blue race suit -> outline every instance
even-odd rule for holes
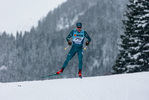
[[[86,31],[82,30],[79,32],[78,33],[77,29],[73,29],[75,30],[72,30],[68,36],[66,38],[67,41],[70,41],[71,36],[73,39],[73,43],[72,47],[67,56],[67,58],[65,62],[64,63],[62,68],[65,68],[66,67],[68,63],[77,52],[78,54],[79,66],[79,70],[82,70],[82,67],[83,63],[82,65],[83,51],[83,43],[85,36],[87,38],[90,43],[91,39],[87,33]]]

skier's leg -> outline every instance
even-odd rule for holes
[[[83,63],[82,62],[83,54],[82,47],[78,52],[78,57],[79,63],[78,67],[79,65],[79,70],[82,70],[82,67]]]
[[[74,56],[76,52],[74,47],[72,45],[72,47],[67,56],[67,58],[64,63],[62,68],[64,69],[67,65],[68,63],[72,58]]]

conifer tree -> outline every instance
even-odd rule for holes
[[[122,34],[121,36],[122,42],[120,45],[120,52],[117,57],[116,59],[116,63],[113,67],[114,73],[125,73],[145,71],[149,70],[149,50],[149,1],[147,0],[129,0],[130,2],[131,3],[127,5],[126,17],[125,21],[124,19],[123,22],[125,31],[123,36]]]

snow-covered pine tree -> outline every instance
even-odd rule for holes
[[[126,18],[123,22],[124,24],[124,28],[125,30],[124,35],[121,35],[122,42],[120,45],[120,52],[117,57],[116,59],[116,63],[113,67],[114,73],[125,73],[145,71],[149,70],[149,1],[147,0],[129,0],[130,2],[131,3],[127,5],[128,10],[127,8],[126,15],[125,13]]]

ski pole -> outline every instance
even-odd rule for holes
[[[69,46],[69,45],[64,49],[66,50]]]
[[[85,45],[84,50],[86,50],[87,45],[86,47]]]

